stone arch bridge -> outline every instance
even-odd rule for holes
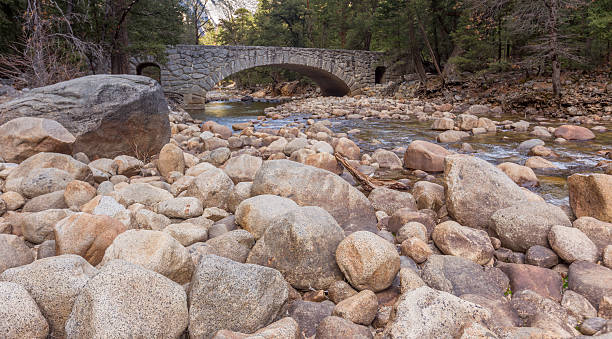
[[[182,95],[186,106],[194,108],[203,108],[206,92],[212,89],[216,84],[232,74],[251,68],[261,66],[274,66],[298,72],[310,78],[320,86],[322,95],[329,96],[358,95],[363,87],[394,80],[399,76],[386,71],[385,54],[380,52],[279,47],[237,46],[178,45],[169,47],[166,51],[166,60],[162,64],[151,58],[135,58],[131,60],[131,74],[140,74],[145,67],[156,66],[160,68],[160,82],[165,92]]]

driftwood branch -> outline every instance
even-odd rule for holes
[[[340,164],[352,175],[357,182],[364,190],[369,192],[376,188],[381,187],[398,190],[409,190],[408,186],[402,183],[395,180],[385,180],[381,179],[371,178],[364,174],[360,172],[348,162],[348,160],[338,153],[335,153],[335,157]]]

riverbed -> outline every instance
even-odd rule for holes
[[[585,142],[568,142],[564,144],[556,144],[547,139],[545,144],[560,156],[549,160],[559,168],[551,172],[536,172],[540,181],[540,186],[531,189],[547,201],[556,205],[565,205],[569,203],[566,179],[570,174],[592,172],[597,163],[607,160],[596,152],[605,149],[612,147],[612,126],[607,125],[608,131],[596,134],[596,139]],[[357,119],[332,118],[332,131],[347,133],[351,130],[350,138],[358,144],[362,150],[369,153],[379,148],[391,150],[400,147],[405,147],[414,140],[423,140],[434,142],[439,131],[431,130],[431,122],[421,122],[414,120],[372,119],[365,120]],[[212,120],[227,126],[242,122],[255,121],[256,127],[279,128],[291,123],[305,123],[309,116],[302,114],[295,114],[283,119],[258,121],[256,117],[264,115],[265,108],[278,105],[278,103],[265,102],[221,101],[207,103],[205,111],[189,111],[193,118],[205,121]],[[473,136],[458,143],[440,144],[446,148],[459,152],[463,141],[469,143],[475,151],[474,155],[495,164],[510,162],[523,164],[529,156],[516,150],[521,141],[536,138],[526,133],[512,131],[498,130],[498,133],[490,133]],[[398,179],[404,177],[410,177],[410,171],[401,171],[376,173],[381,177]],[[539,122],[544,125],[556,126],[562,123],[552,120]],[[504,116],[496,119],[500,121],[508,119],[518,120],[519,117]],[[441,175],[436,175],[436,181],[441,182]]]

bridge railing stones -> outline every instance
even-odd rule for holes
[[[206,92],[213,88],[216,84],[231,75],[246,69],[261,66],[276,66],[296,71],[309,77],[320,86],[323,95],[348,95],[359,94],[361,88],[374,85],[376,67],[386,67],[385,54],[380,52],[349,50],[336,50],[305,48],[245,46],[176,45],[167,47],[166,58],[164,63],[157,62],[151,57],[131,59],[130,73],[136,74],[139,65],[146,63],[155,63],[160,69],[160,82],[166,92],[183,95],[186,106],[196,107],[204,105]],[[384,78],[394,80],[398,76],[388,73]]]

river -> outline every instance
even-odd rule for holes
[[[531,189],[547,201],[556,205],[569,205],[566,177],[574,173],[590,172],[597,163],[605,159],[595,152],[612,146],[612,126],[607,126],[609,130],[604,133],[597,133],[597,137],[594,141],[584,142],[570,142],[560,145],[547,142],[547,146],[560,156],[550,160],[560,168],[552,172],[536,172],[540,181],[540,186]],[[439,131],[430,130],[431,122],[425,122],[382,119],[329,119],[332,123],[331,129],[335,132],[346,132],[356,129],[360,131],[349,136],[357,143],[363,151],[372,152],[379,148],[391,150],[397,147],[406,147],[412,140],[424,140],[434,142]],[[475,155],[492,163],[512,162],[522,164],[529,156],[516,150],[521,141],[535,138],[527,133],[522,133],[511,131],[498,131],[498,132],[473,136],[463,141],[470,144],[476,152]],[[210,120],[229,126],[236,123],[256,120],[258,116],[264,115],[264,109],[279,103],[258,102],[226,101],[207,103],[205,111],[188,111],[195,119]],[[278,128],[293,122],[305,123],[309,116],[296,114],[287,119],[267,120],[255,127]],[[410,177],[410,171],[379,173],[380,177],[395,178]],[[462,142],[451,144],[441,144],[447,148],[458,152]],[[560,125],[554,121],[549,121],[550,126]],[[518,120],[516,117],[502,117],[501,121],[507,118]],[[437,175],[436,182],[441,182],[441,175]]]

